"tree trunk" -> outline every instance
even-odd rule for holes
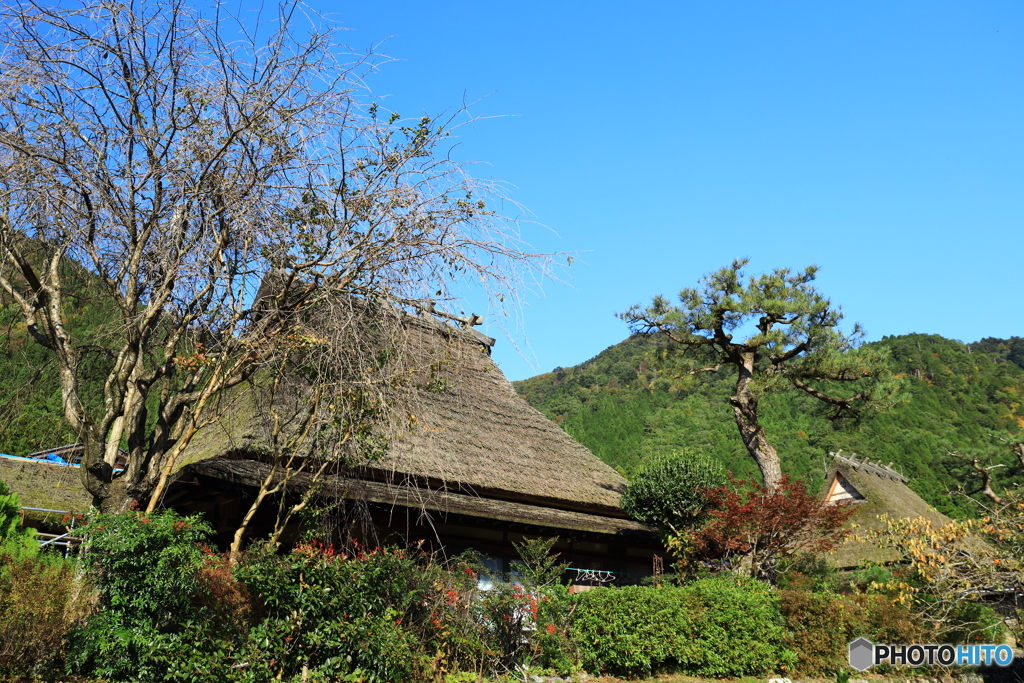
[[[760,469],[765,490],[769,492],[778,489],[782,478],[780,459],[776,450],[769,442],[758,418],[758,396],[748,387],[753,375],[755,359],[754,353],[743,354],[743,362],[739,367],[739,373],[735,394],[730,400],[733,410],[735,420],[744,444]],[[774,552],[761,550],[764,545],[759,538],[752,555],[752,575],[759,580],[763,580],[774,586],[777,581],[776,565],[777,561]]]
[[[80,476],[82,484],[93,497],[92,505],[102,512],[116,512],[128,509],[138,496],[137,487],[133,487],[128,471],[115,473],[112,464],[106,461],[107,447],[107,440],[95,438],[95,435],[83,435],[81,438],[84,448],[80,469]],[[130,468],[133,463],[128,463]]]
[[[744,363],[740,366],[735,395],[730,400],[736,423],[745,446],[761,471],[764,487],[768,490],[778,489],[782,477],[780,461],[776,449],[770,444],[758,419],[758,397],[749,389],[749,383],[752,378],[754,356],[750,353],[750,358],[744,357]]]

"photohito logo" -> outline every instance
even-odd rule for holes
[[[859,638],[849,643],[849,665],[857,671],[864,671],[873,666],[881,664],[921,666],[938,664],[944,666],[970,666],[989,665],[1008,666],[1012,663],[1013,655],[1011,647],[1007,645],[977,644],[973,645],[929,644],[875,644],[865,638]]]

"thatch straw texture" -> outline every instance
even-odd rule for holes
[[[937,526],[950,522],[949,518],[938,512],[907,486],[905,477],[883,466],[841,455],[835,455],[826,478],[826,487],[839,472],[865,499],[849,503],[858,507],[847,525],[853,527],[851,537],[831,554],[830,558],[839,568],[850,568],[869,562],[887,564],[901,559],[893,549],[880,547],[871,541],[868,532],[885,527],[879,518],[882,514],[894,519],[911,519],[921,517],[930,520]]]
[[[39,461],[0,457],[0,480],[4,481],[10,490],[17,493],[22,507],[37,508],[74,512],[86,512],[92,504],[92,496],[83,488],[79,468]],[[27,516],[38,517],[43,515],[30,512]]]
[[[420,358],[418,376],[402,403],[394,409],[403,413],[391,426],[386,454],[381,459],[363,464],[355,473],[359,478],[394,485],[413,483],[416,487],[474,496],[624,518],[618,504],[626,480],[520,398],[489,356],[489,345],[479,337],[429,320],[409,317],[405,325],[407,333],[401,352]],[[234,397],[219,421],[198,433],[183,462],[193,463],[210,458],[251,459],[252,454],[268,451],[266,422],[260,420],[255,398],[246,398],[243,391]]]

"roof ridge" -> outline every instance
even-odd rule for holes
[[[909,478],[892,468],[892,462],[887,465],[883,465],[879,460],[876,464],[865,458],[858,458],[855,453],[850,455],[843,455],[841,450],[829,453],[834,462],[838,461],[852,467],[857,470],[863,470],[884,478],[888,478],[905,484],[909,482]]]

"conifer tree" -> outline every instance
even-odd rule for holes
[[[636,334],[663,334],[683,351],[675,371],[689,375],[731,367],[736,373],[734,392],[729,401],[744,445],[759,467],[766,490],[776,490],[782,478],[780,459],[760,421],[760,400],[769,393],[789,388],[805,392],[829,406],[832,419],[852,415],[865,409],[889,407],[898,399],[900,384],[887,369],[887,353],[879,347],[859,347],[864,332],[856,323],[848,333],[841,328],[842,311],[813,287],[817,266],[795,272],[782,268],[748,279],[743,271],[749,260],[740,258],[727,267],[705,276],[698,287],[682,289],[677,306],[658,295],[649,306],[636,305],[620,315]]]

